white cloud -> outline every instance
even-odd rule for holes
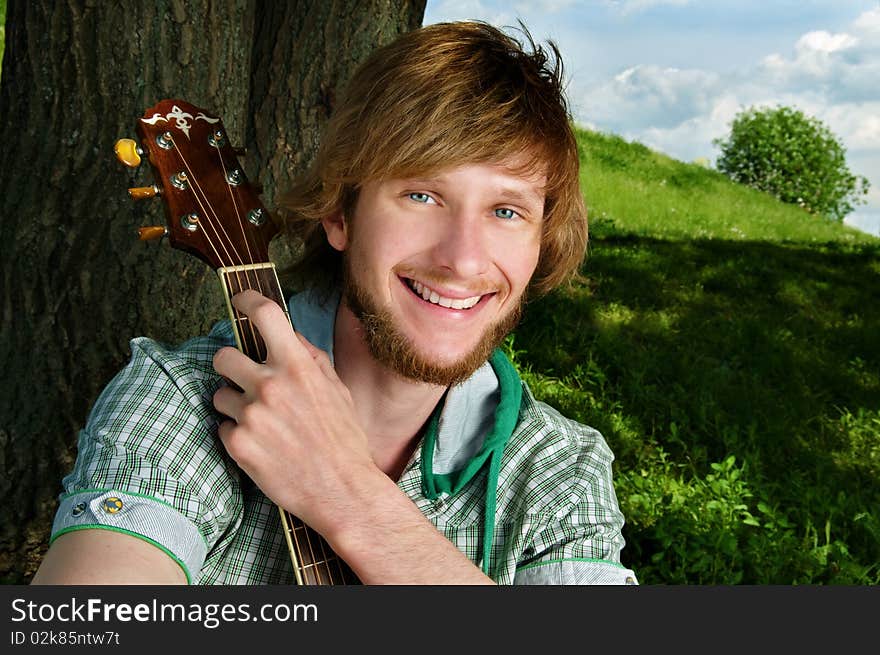
[[[831,106],[822,111],[823,117],[829,124],[834,132],[842,139],[850,152],[857,152],[874,151],[880,153],[880,99],[874,102],[841,104]]]
[[[711,110],[713,97],[720,92],[719,82],[720,77],[717,73],[698,70],[685,70],[647,65],[641,65],[624,70],[611,80],[597,88],[579,94],[575,101],[581,113],[587,120],[635,129],[651,127],[669,128]]]
[[[803,35],[798,41],[795,46],[795,50],[801,55],[809,56],[813,53],[820,53],[827,54],[851,48],[857,45],[859,42],[858,38],[846,33],[832,34],[823,30],[821,31],[813,31]]]
[[[728,126],[742,106],[732,94],[718,97],[708,112],[693,117],[669,128],[653,127],[643,130],[638,134],[632,134],[629,138],[636,138],[650,147],[685,161],[692,161],[703,156],[714,162],[715,158],[715,149],[712,145],[712,140],[726,133]]]
[[[880,7],[866,11],[862,14],[854,21],[853,26],[856,30],[864,32],[880,32]]]

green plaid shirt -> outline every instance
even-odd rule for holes
[[[235,466],[216,437],[218,421],[211,399],[222,381],[213,369],[212,358],[218,347],[235,344],[230,325],[224,320],[209,333],[172,348],[143,337],[131,340],[132,360],[103,390],[79,436],[77,460],[71,473],[65,477],[51,540],[69,531],[94,528],[115,530],[142,538],[159,547],[180,564],[190,582],[202,584],[293,584],[294,577],[277,507]],[[432,420],[434,424],[402,474],[398,486],[451,542],[500,584],[636,584],[635,574],[620,563],[622,520],[612,482],[612,453],[598,431],[567,419],[535,398],[514,372],[510,383],[512,366],[498,353],[468,381],[450,390]],[[338,299],[321,306],[304,293],[291,298],[290,309],[294,325],[313,343],[332,354],[332,326]],[[499,440],[496,410],[512,398],[517,402],[509,424]]]

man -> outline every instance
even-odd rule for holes
[[[635,575],[620,564],[622,522],[611,480],[612,454],[598,432],[564,418],[532,397],[497,346],[517,323],[525,297],[544,293],[574,276],[586,246],[586,219],[579,187],[577,150],[562,92],[561,62],[530,42],[531,52],[496,29],[479,22],[422,27],[379,50],[356,72],[325,133],[314,166],[282,201],[290,231],[306,243],[298,278],[304,290],[290,300],[292,326],[278,306],[255,292],[238,293],[232,302],[264,336],[268,354],[265,363],[255,363],[233,348],[228,322],[174,350],[144,338],[132,341],[133,360],[104,391],[80,436],[78,460],[65,485],[49,551],[34,580],[39,583],[290,583],[293,575],[275,505],[303,519],[366,584],[635,583]]]

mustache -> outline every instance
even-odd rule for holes
[[[496,292],[504,288],[504,284],[493,284],[491,280],[476,279],[466,279],[444,270],[431,270],[427,271],[406,268],[395,271],[399,277],[417,281],[429,287],[451,287],[466,290],[471,296],[482,295]]]

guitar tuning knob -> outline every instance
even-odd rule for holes
[[[124,138],[119,140],[115,143],[114,150],[118,160],[128,167],[135,168],[139,166],[141,162],[141,156],[145,153],[136,142],[131,139]]]
[[[149,227],[142,227],[138,229],[139,240],[146,241],[162,238],[168,234],[168,229],[164,226],[151,226]]]
[[[133,188],[128,188],[128,193],[131,199],[138,200],[155,197],[160,194],[160,189],[155,185],[150,186]]]

